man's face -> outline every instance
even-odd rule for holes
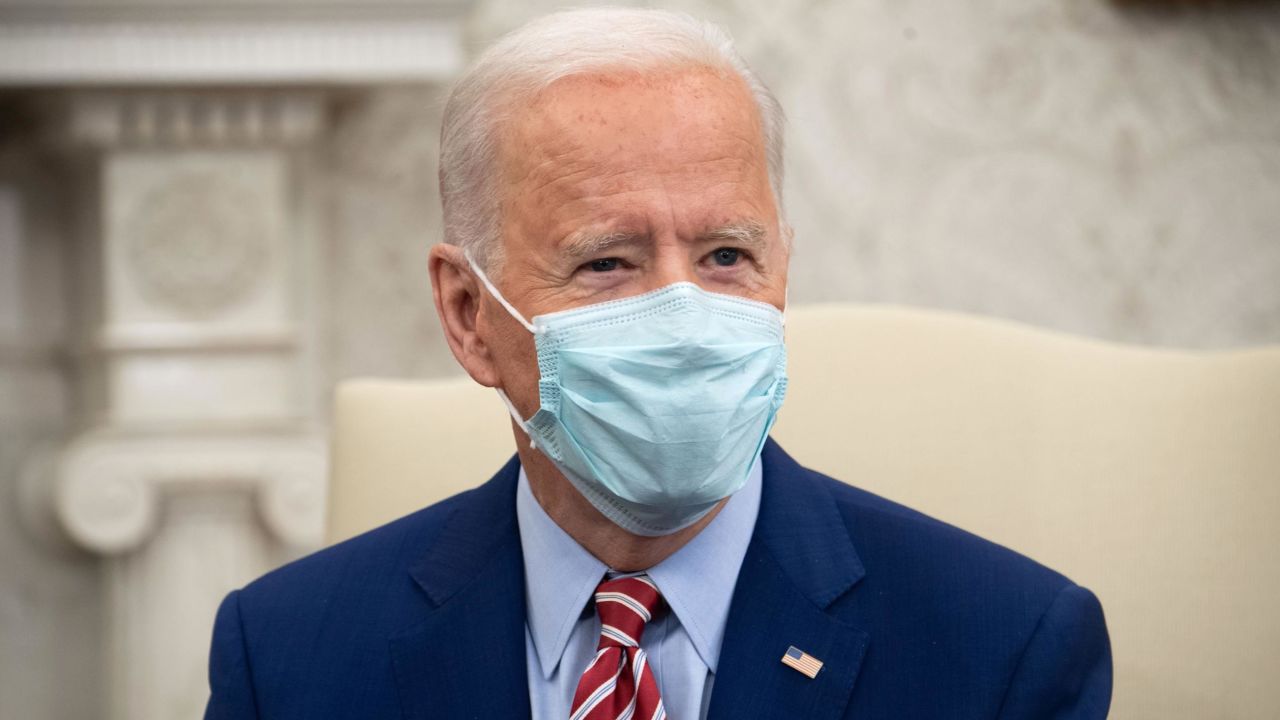
[[[499,133],[502,233],[505,255],[496,284],[525,318],[647,292],[680,281],[692,281],[707,290],[768,302],[781,309],[785,301],[787,254],[770,185],[760,122],[748,89],[739,81],[704,70],[683,70],[639,77],[582,76],[559,81],[541,94]],[[486,294],[476,328],[491,349],[501,383],[525,418],[538,407],[536,354],[531,336]]]

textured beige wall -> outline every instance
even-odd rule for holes
[[[1133,343],[1210,348],[1280,342],[1280,4],[1243,3],[1212,10],[1124,10],[1108,0],[840,0],[681,0],[661,4],[719,21],[733,33],[744,53],[779,95],[790,117],[788,203],[799,240],[792,270],[792,301],[848,300],[913,304],[1000,316],[1076,333]],[[393,90],[343,116],[333,154],[333,253],[336,258],[334,374],[431,375],[454,370],[436,330],[423,268],[425,246],[439,237],[434,178],[438,98],[429,90]],[[483,0],[474,11],[471,28],[475,48],[527,19],[562,5],[558,0]]]

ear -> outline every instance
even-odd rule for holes
[[[429,254],[429,270],[435,305],[445,337],[456,360],[477,383],[487,387],[498,386],[498,373],[489,348],[477,333],[477,322],[483,290],[473,273],[461,248],[457,246],[441,243],[432,247]]]

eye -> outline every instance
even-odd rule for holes
[[[602,258],[590,262],[586,265],[592,272],[605,273],[610,272],[617,269],[620,262],[619,258]]]
[[[729,267],[737,264],[742,254],[740,250],[736,248],[726,247],[716,249],[712,252],[711,256],[716,265],[723,267]]]

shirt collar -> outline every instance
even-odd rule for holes
[[[716,517],[687,544],[647,572],[660,591],[709,670],[715,671],[738,573],[753,532],[760,504],[762,472],[757,458],[742,489],[733,495]],[[526,580],[527,622],[544,678],[549,679],[557,667],[577,621],[608,568],[560,528],[533,497],[523,466],[519,474],[516,503]]]

